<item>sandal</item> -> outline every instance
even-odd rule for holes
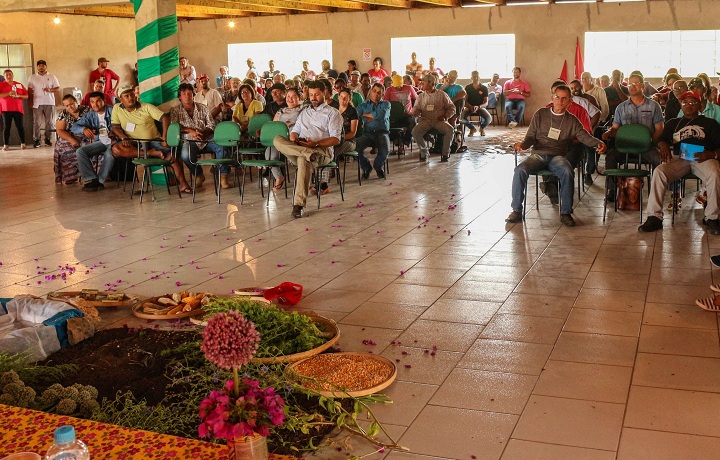
[[[281,178],[277,180],[273,188],[274,191],[279,191],[282,189],[285,182],[285,178]],[[279,180],[280,182],[278,183],[277,181]]]
[[[720,293],[720,284],[714,284],[709,286],[712,291]]]
[[[311,186],[308,191],[308,195],[313,196],[317,195],[316,194],[316,190],[314,186]]]
[[[191,194],[193,193],[192,188],[188,187],[181,188],[181,191],[182,193]]]
[[[710,311],[716,312],[720,312],[720,297],[712,297],[714,298],[698,299],[695,301],[696,305],[705,310]]]

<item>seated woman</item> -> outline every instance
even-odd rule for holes
[[[355,142],[359,120],[358,114],[351,101],[352,97],[352,92],[347,88],[343,88],[338,94],[339,110],[343,118],[343,140],[339,145],[334,148],[334,158],[336,162],[343,154],[355,150],[356,143]],[[327,180],[324,176],[321,185],[321,193],[326,194],[330,192]],[[312,187],[309,193],[313,194]]]
[[[435,65],[436,61],[434,57],[429,58],[429,67],[427,70],[423,71],[423,74],[429,74],[433,73],[437,75],[438,77],[446,75],[445,74],[442,70],[442,69],[435,67]]]
[[[251,85],[243,84],[239,88],[240,100],[235,106],[233,112],[233,120],[240,125],[242,131],[246,133],[248,129],[249,121],[254,115],[262,113],[264,108],[262,103],[255,99],[255,92]]]
[[[76,149],[80,147],[83,139],[82,135],[77,137],[69,131],[75,122],[90,110],[90,107],[79,105],[76,99],[73,95],[68,94],[63,98],[62,103],[65,108],[58,115],[56,122],[56,133],[58,137],[54,149],[54,162],[55,182],[67,185],[77,182],[80,178],[76,154]]]
[[[292,130],[299,114],[305,108],[300,102],[301,97],[299,91],[294,86],[287,89],[285,101],[288,107],[281,108],[275,115],[274,121],[278,121],[283,122],[287,125],[289,130]],[[271,170],[272,175],[275,179],[273,190],[277,191],[281,190],[285,180],[282,170],[278,167],[272,167]],[[267,149],[265,154],[267,160],[277,160],[279,157],[279,152],[272,146]]]

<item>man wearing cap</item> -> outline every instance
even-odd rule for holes
[[[270,101],[265,107],[263,113],[270,115],[271,119],[274,119],[276,113],[283,108],[287,107],[285,100],[286,93],[286,89],[285,85],[278,83],[271,85],[269,91]]]
[[[198,81],[200,84],[200,90],[195,94],[194,101],[206,106],[210,112],[211,117],[216,120],[220,120],[220,116],[223,108],[223,102],[221,94],[218,90],[210,88],[209,83],[209,78],[207,74],[202,74],[198,77]]]
[[[615,107],[612,127],[601,136],[605,141],[615,137],[617,131],[622,125],[633,124],[643,124],[649,128],[654,143],[656,143],[663,131],[664,125],[664,119],[660,105],[644,95],[644,77],[639,71],[635,71],[630,74],[628,88],[630,97]],[[617,169],[620,161],[624,161],[626,156],[613,148],[606,156],[605,163],[606,169]],[[656,167],[661,163],[660,154],[656,147],[652,147],[649,151],[641,154],[642,161]],[[613,202],[615,198],[615,187],[611,186],[606,197],[608,202]],[[637,159],[637,155],[630,154],[630,160]],[[614,180],[609,177],[605,180]]]
[[[46,146],[51,146],[50,136],[54,127],[53,124],[54,121],[53,112],[55,105],[55,92],[60,89],[58,79],[53,75],[47,72],[47,65],[45,60],[38,60],[36,64],[37,72],[29,77],[27,88],[29,92],[29,103],[32,107],[33,115],[33,126],[34,148],[40,147],[41,139],[40,130],[44,123],[44,137]]]
[[[396,101],[401,103],[404,108],[405,114],[400,120],[398,126],[406,128],[403,141],[404,146],[409,146],[412,140],[412,130],[416,124],[414,116],[412,114],[412,109],[413,105],[417,99],[418,95],[414,87],[403,83],[403,77],[395,74],[392,78],[392,86],[385,91],[384,100],[391,102]]]
[[[359,160],[363,178],[368,179],[373,166],[379,179],[385,178],[384,166],[390,149],[389,128],[390,102],[382,100],[385,89],[381,83],[374,83],[369,92],[369,99],[361,104],[356,108],[358,116],[363,122],[364,127],[362,135],[356,139],[356,149],[359,154]],[[370,164],[369,160],[365,157],[364,150],[368,147],[377,147],[377,154],[374,161],[374,165]]]
[[[72,126],[70,131],[77,136],[84,136],[92,141],[89,145],[84,145],[76,150],[79,171],[84,185],[82,190],[86,192],[95,192],[104,188],[104,184],[114,164],[114,158],[112,152],[112,143],[117,140],[115,134],[110,130],[113,108],[105,104],[104,93],[98,91],[90,93],[89,97],[91,110],[77,120]],[[102,156],[102,163],[98,175],[91,162],[91,157]]]
[[[699,113],[720,123],[720,107],[712,102],[706,97],[708,89],[701,78],[692,78],[688,85],[689,90],[695,92],[700,96],[701,100],[699,108]],[[683,110],[681,108],[676,117],[683,117]]]
[[[652,232],[663,228],[663,201],[668,184],[681,178],[691,172],[701,179],[707,190],[707,204],[705,208],[703,221],[712,235],[720,235],[720,210],[719,206],[720,186],[720,166],[717,160],[720,155],[720,123],[703,115],[699,111],[703,96],[693,91],[686,91],[679,97],[682,109],[683,117],[669,120],[662,131],[657,143],[663,163],[654,169],[647,207],[648,219],[637,229],[642,232]],[[686,159],[681,158],[686,155]]]
[[[184,56],[179,58],[179,68],[180,82],[181,84],[186,83],[191,85],[195,85],[196,79],[196,71],[194,66],[190,65],[188,59]]]
[[[356,92],[360,92],[362,86],[360,80],[361,76],[361,72],[358,70],[354,70],[350,72],[349,81],[347,87],[351,90]]]
[[[417,124],[412,131],[412,135],[420,149],[420,161],[426,161],[429,151],[424,135],[433,128],[444,136],[441,152],[441,162],[447,162],[449,158],[449,152],[452,139],[453,127],[446,121],[456,114],[456,107],[445,92],[436,90],[437,78],[434,74],[426,74],[422,78],[424,92],[419,94],[411,113],[419,118]]]
[[[333,160],[334,147],[342,142],[343,119],[339,111],[325,103],[324,96],[324,84],[319,81],[312,81],[307,85],[311,105],[301,111],[291,131],[288,139],[278,135],[273,142],[276,149],[287,157],[289,161],[297,166],[296,184],[293,209],[290,215],[294,218],[303,217],[312,175],[316,167],[326,164]]]
[[[474,124],[467,119],[470,116],[478,116],[480,119],[479,131],[481,136],[485,135],[484,128],[488,126],[492,119],[491,115],[486,109],[488,102],[489,89],[480,82],[479,72],[474,70],[471,74],[471,83],[465,87],[465,92],[467,96],[465,103],[465,110],[462,116],[461,122],[470,129],[468,136],[472,137],[477,130]]]
[[[103,92],[108,94],[114,97],[121,78],[113,71],[107,68],[109,62],[106,58],[102,57],[98,59],[98,68],[90,72],[89,82],[90,91],[91,93],[96,80],[103,79],[105,82],[105,87]]]

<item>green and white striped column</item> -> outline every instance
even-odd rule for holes
[[[169,102],[177,99],[177,89],[180,83],[179,68],[178,27],[175,0],[130,0],[134,4],[136,31],[136,44],[138,56],[138,78],[140,83],[141,101],[153,104],[166,111],[170,108]]]

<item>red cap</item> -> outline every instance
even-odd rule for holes
[[[200,76],[199,74],[198,80],[206,79],[209,80],[209,78],[207,74],[201,74]]]
[[[697,101],[701,101],[701,98],[697,92],[693,91],[686,91],[680,96],[679,100],[683,101],[682,100],[688,97],[691,97],[697,100]]]

